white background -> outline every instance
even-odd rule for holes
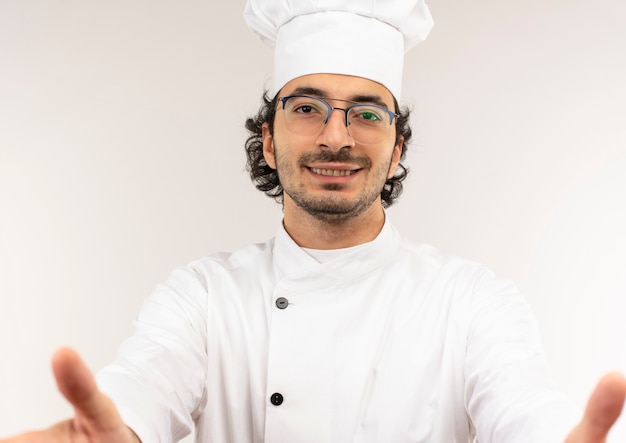
[[[48,366],[51,353],[62,344],[76,348],[94,370],[109,362],[121,340],[132,332],[132,322],[144,298],[174,267],[218,250],[228,250],[272,236],[281,218],[280,208],[253,188],[244,170],[244,117],[255,112],[271,74],[271,53],[242,23],[243,1],[157,1],[0,0],[0,435],[46,426],[70,414],[70,409],[57,392]],[[449,0],[429,2],[436,24],[429,39],[407,55],[403,103],[412,105],[415,138],[406,161],[412,170],[402,199],[388,214],[407,236],[486,264],[501,276],[514,279],[525,292],[538,317],[556,379],[581,407],[600,374],[613,367],[626,371],[626,35],[626,4],[620,0],[527,0],[523,2]],[[626,442],[625,419],[609,441]]]

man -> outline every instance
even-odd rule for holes
[[[428,12],[422,2],[386,2],[382,11],[353,10],[357,5],[317,14],[304,4],[249,2],[248,18],[254,28],[267,38],[269,27],[277,28],[276,59],[273,98],[247,126],[255,131],[247,143],[249,166],[257,187],[282,200],[285,218],[275,238],[262,245],[252,245],[232,254],[209,257],[178,270],[147,301],[138,319],[136,335],[123,344],[116,362],[99,374],[100,392],[87,368],[71,350],[60,350],[52,362],[59,388],[75,408],[75,417],[48,430],[6,440],[10,442],[88,441],[93,442],[177,441],[195,427],[199,441],[240,442],[469,442],[532,442],[601,443],[620,412],[626,393],[626,379],[615,373],[603,378],[591,398],[584,418],[567,437],[568,404],[550,383],[532,315],[511,284],[497,280],[480,266],[403,239],[387,219],[383,207],[395,199],[405,170],[400,166],[411,131],[404,128],[407,115],[396,105],[400,92],[396,43],[411,34],[423,38],[431,25]],[[340,42],[341,51],[333,50],[333,42]]]

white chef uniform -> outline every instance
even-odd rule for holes
[[[124,342],[116,361],[97,375],[100,388],[113,398],[126,422],[145,443],[177,441],[197,426],[197,442],[244,443],[410,442],[447,443],[470,442],[477,435],[481,443],[560,443],[574,423],[569,404],[550,381],[535,322],[526,303],[509,282],[498,280],[480,265],[442,254],[433,248],[407,241],[387,221],[377,239],[321,264],[294,243],[283,229],[268,243],[246,247],[234,253],[212,256],[175,271],[146,302],[136,322],[136,335]]]

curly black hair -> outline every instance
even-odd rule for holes
[[[279,203],[283,203],[283,189],[276,170],[268,165],[263,155],[262,129],[263,123],[268,123],[271,133],[273,128],[278,99],[278,95],[271,100],[267,91],[263,94],[261,106],[256,115],[247,119],[244,125],[250,134],[245,143],[245,147],[247,159],[246,169],[257,189],[264,192],[268,196],[275,199]],[[386,208],[393,204],[403,191],[402,181],[406,179],[409,172],[408,168],[399,163],[396,172],[392,178],[386,180],[381,193],[382,205]],[[408,144],[413,134],[409,124],[410,110],[406,108],[400,108],[394,97],[395,112],[399,115],[396,119],[396,145],[402,136],[404,140],[400,160],[404,160]]]

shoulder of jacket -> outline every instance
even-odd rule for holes
[[[220,269],[227,271],[232,271],[240,268],[259,267],[263,261],[271,260],[271,254],[274,238],[262,243],[249,244],[231,252],[217,252],[203,258],[192,261],[186,267],[198,272],[208,271],[212,270],[216,271]]]
[[[447,274],[454,274],[478,277],[486,277],[495,278],[493,271],[483,264],[477,261],[470,259],[441,250],[431,244],[419,242],[410,239],[404,238],[402,240],[401,251],[414,259],[419,261],[428,266],[436,269]]]

